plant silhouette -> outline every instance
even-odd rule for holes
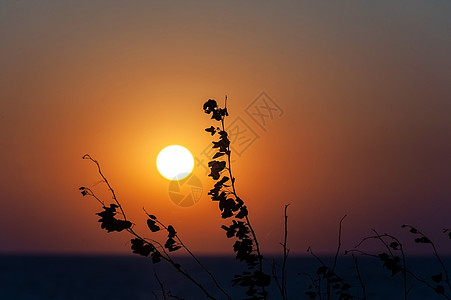
[[[208,299],[215,299],[210,292],[186,270],[171,257],[170,252],[174,252],[183,247],[209,275],[219,290],[224,294],[227,299],[231,299],[227,292],[222,288],[213,276],[184,244],[172,225],[165,226],[162,222],[158,220],[156,216],[148,213],[144,210],[148,218],[147,223],[148,227],[151,232],[156,232],[161,230],[161,226],[168,233],[166,242],[163,244],[156,240],[143,237],[133,230],[133,223],[127,220],[125,213],[112,188],[107,179],[102,172],[99,163],[89,155],[87,153],[83,158],[91,161],[96,165],[99,174],[111,193],[114,203],[107,205],[100,199],[98,198],[90,188],[84,187],[78,188],[81,192],[82,196],[89,196],[94,198],[102,205],[103,211],[96,214],[102,217],[98,220],[101,224],[101,228],[107,230],[107,232],[120,232],[125,230],[134,237],[131,240],[131,249],[133,253],[147,257],[150,255],[153,263],[158,263],[163,260],[168,263],[200,289]],[[117,214],[122,215],[122,219],[117,219]],[[120,209],[119,213],[116,208]]]
[[[237,194],[236,179],[232,173],[230,140],[225,124],[228,115],[226,98],[224,108],[220,107],[214,99],[210,99],[203,104],[203,111],[210,116],[215,124],[205,129],[214,139],[212,146],[215,152],[208,164],[210,171],[209,177],[215,182],[208,193],[212,201],[218,204],[221,217],[229,222],[221,226],[227,238],[235,240],[232,247],[237,260],[245,263],[246,270],[231,278],[232,285],[245,287],[245,299],[268,299],[268,288],[273,281],[276,285],[283,300],[288,299],[286,269],[289,250],[287,246],[288,227],[287,204],[284,210],[284,237],[281,245],[283,249],[283,263],[279,269],[273,261],[272,277],[265,272],[263,266],[264,260],[256,234],[249,217],[249,210],[244,200]],[[394,236],[386,233],[380,234],[373,228],[373,234],[364,238],[354,247],[341,253],[341,244],[342,226],[346,215],[339,221],[338,243],[333,263],[329,265],[313,252],[312,247],[307,250],[319,263],[315,274],[299,273],[309,276],[311,283],[303,295],[309,299],[338,299],[342,300],[357,299],[367,299],[367,287],[360,271],[358,256],[372,257],[382,262],[383,268],[390,272],[393,277],[402,275],[404,300],[409,298],[408,278],[412,278],[416,282],[425,286],[434,294],[446,299],[451,299],[451,285],[448,271],[433,242],[421,231],[410,225],[402,225],[413,236],[416,244],[430,247],[434,256],[438,262],[439,269],[425,277],[407,267],[404,247],[400,240]],[[200,290],[207,299],[215,299],[214,294],[172,257],[172,253],[182,250],[189,254],[207,275],[224,299],[233,299],[230,295],[220,284],[215,277],[201,262],[183,242],[173,225],[166,225],[154,214],[148,213],[144,207],[147,227],[151,234],[162,231],[167,232],[167,238],[161,241],[156,238],[147,238],[136,232],[134,223],[127,218],[123,208],[107,178],[103,175],[99,162],[86,153],[82,158],[95,164],[98,173],[112,195],[112,203],[106,203],[99,198],[92,189],[83,186],[79,188],[83,197],[92,197],[101,205],[102,211],[98,212],[100,227],[108,232],[126,232],[131,235],[130,246],[133,253],[146,257],[150,257],[153,263],[165,262],[171,266]],[[340,254],[352,254],[359,286],[352,285],[337,273],[338,258]],[[155,272],[155,277],[165,299],[178,297],[165,290],[163,283]],[[379,251],[362,249],[363,245],[372,240],[376,241],[383,250]],[[442,232],[451,240],[451,229],[445,227]],[[297,295],[298,300],[302,295]]]
[[[236,274],[232,284],[247,287],[246,294],[252,298],[248,299],[266,299],[267,293],[265,289],[270,283],[270,276],[263,272],[262,261],[263,257],[261,254],[258,241],[254,230],[250,222],[248,209],[243,200],[238,196],[235,184],[236,180],[232,172],[230,142],[227,131],[225,129],[225,120],[228,115],[227,108],[227,98],[226,96],[224,108],[219,107],[216,101],[211,99],[204,103],[203,108],[205,113],[211,115],[211,119],[220,122],[220,126],[211,126],[205,130],[214,136],[218,137],[218,141],[213,141],[213,147],[216,151],[208,165],[211,171],[209,175],[215,182],[214,186],[209,192],[212,201],[217,201],[221,213],[221,217],[225,219],[232,218],[230,226],[222,225],[222,229],[226,230],[226,235],[229,239],[235,237],[236,240],[233,246],[234,251],[238,260],[246,262],[248,270],[237,276]],[[215,160],[222,157],[226,160]],[[225,171],[228,176],[222,175]]]

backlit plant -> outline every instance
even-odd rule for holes
[[[263,264],[264,259],[256,235],[249,218],[249,210],[244,200],[237,195],[236,180],[232,172],[230,139],[224,123],[228,116],[226,96],[224,108],[219,107],[215,100],[210,99],[204,103],[203,110],[216,123],[206,129],[216,140],[211,143],[215,152],[208,164],[210,171],[209,175],[214,181],[213,187],[208,193],[212,201],[218,204],[221,217],[229,222],[221,227],[225,232],[226,237],[234,240],[232,248],[235,254],[236,259],[246,264],[246,271],[236,274],[231,280],[234,285],[245,287],[245,299],[266,299],[268,295],[268,288],[271,282],[271,276],[264,271]],[[360,272],[357,255],[373,257],[381,261],[384,268],[394,276],[402,274],[404,299],[408,299],[409,291],[407,284],[408,276],[427,287],[437,295],[450,300],[451,289],[448,271],[433,242],[424,234],[413,226],[403,225],[410,233],[415,235],[414,241],[418,244],[428,245],[432,248],[433,254],[439,263],[440,269],[424,278],[406,267],[406,258],[403,246],[399,239],[389,234],[380,234],[374,230],[372,235],[365,238],[353,248],[344,252],[344,254],[352,254],[355,264],[355,269],[360,287],[360,297],[353,296],[357,287],[353,286],[337,273],[336,269],[341,247],[342,222],[346,216],[341,219],[338,234],[338,247],[332,264],[328,265],[308,247],[308,251],[320,264],[315,274],[306,274],[312,282],[303,295],[309,299],[338,299],[342,300],[357,299],[367,299],[366,287]],[[222,288],[214,276],[200,261],[183,242],[173,225],[166,225],[155,216],[144,209],[147,226],[151,233],[166,231],[167,237],[162,241],[145,237],[135,231],[135,224],[126,217],[125,212],[107,178],[103,175],[99,163],[87,154],[82,157],[94,163],[100,176],[112,195],[113,203],[105,203],[88,187],[79,187],[82,196],[93,197],[102,207],[102,211],[98,213],[100,227],[108,232],[128,232],[132,237],[130,241],[132,253],[151,258],[153,263],[166,262],[190,281],[209,299],[215,299],[211,292],[197,280],[180,264],[175,261],[171,254],[182,249],[189,254],[209,277],[223,298],[231,300],[230,294]],[[286,266],[289,250],[287,246],[287,205],[285,205],[285,220],[283,248],[283,265],[278,270],[273,262],[272,277],[283,300],[288,299],[286,272]],[[375,253],[361,249],[362,245],[371,240],[378,241],[383,250]],[[159,277],[155,274],[164,299],[177,297],[165,290]],[[443,233],[451,239],[451,229],[443,229]]]

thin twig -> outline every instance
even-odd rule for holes
[[[85,154],[82,158],[84,159],[88,159],[95,163],[97,167],[99,175],[101,176],[103,180],[107,185],[111,193],[114,200],[119,207],[121,211],[125,221],[127,220],[126,216],[122,207],[116,197],[115,193],[113,189],[109,183],[107,179],[103,174],[101,170],[100,165],[97,160],[94,160],[89,154]]]
[[[200,289],[205,295],[209,299],[216,300],[203,286],[188,273],[181,268],[181,266],[173,261],[165,250],[163,246],[157,241],[153,240],[151,241],[160,246],[163,252],[167,256],[161,256],[162,259],[170,263],[174,268],[188,279]],[[88,154],[83,155],[83,159],[88,159],[95,163],[97,167],[99,174],[107,185],[111,193],[114,200],[120,209],[122,213],[123,217],[125,221],[127,220],[124,212],[121,205],[116,196],[114,191],[106,178],[101,171],[100,164],[95,160]],[[128,232],[138,238],[148,243],[147,241],[138,234],[131,228],[127,228]]]
[[[286,204],[284,210],[284,241],[282,245],[283,247],[283,255],[282,272],[281,277],[282,275],[282,295],[283,299],[288,299],[287,294],[286,272],[286,264],[289,251],[287,247],[288,226],[288,222],[287,209],[289,205],[290,204]]]
[[[451,293],[451,285],[449,275],[447,269],[444,264],[440,256],[439,255],[434,243],[423,233],[419,230],[415,228],[417,232],[428,240],[433,250],[434,255],[437,259],[438,260],[445,275],[445,280],[444,280],[448,287]],[[409,225],[403,225],[410,228],[414,228],[413,226]]]
[[[87,192],[82,195],[85,195],[92,196],[94,198],[104,207],[105,207],[105,203],[94,194],[94,192],[89,188],[83,187],[79,189],[84,189],[82,190]]]
[[[334,271],[336,266],[339,253],[341,246],[341,242],[342,226],[343,220],[347,217],[346,213],[342,218],[339,223],[338,241],[338,243],[337,250],[334,259],[334,261],[332,269]]]
[[[362,289],[363,295],[363,300],[365,300],[367,299],[366,294],[366,289],[360,272],[357,260],[357,258],[353,253],[352,256],[354,260],[356,270],[359,282]]]
[[[379,234],[376,230],[372,230],[377,235],[373,236],[370,236],[363,239],[354,249],[347,251],[348,252],[356,252],[360,254],[377,258],[381,258],[377,255],[375,255],[356,249],[356,248],[360,246],[366,241],[370,239],[376,239],[380,241],[388,250],[392,258],[396,257],[391,250],[389,245],[382,239],[385,237],[391,238],[399,244],[400,250],[402,255],[403,265],[401,268],[402,273],[403,271],[404,293],[404,299],[406,299],[410,289],[407,288],[407,277],[406,279],[407,274],[413,277],[417,281],[422,283],[429,288],[435,292],[437,292],[435,287],[425,280],[418,276],[414,273],[406,268],[405,255],[403,250],[402,245],[399,240],[395,237],[391,235],[387,234]],[[449,296],[445,294],[440,294],[445,298],[451,300]],[[423,233],[418,232],[421,234]],[[408,226],[410,225],[405,225]]]
[[[203,265],[200,261],[190,250],[183,242],[179,236],[176,232],[175,236],[178,241],[180,244],[190,255],[198,264],[210,277],[214,283],[217,288],[229,299],[232,300],[231,296],[223,289],[217,281],[213,274]],[[155,221],[167,230],[168,230],[167,226],[157,219],[155,219]],[[145,209],[143,207],[143,209],[147,215],[149,215]]]
[[[164,287],[161,281],[156,272],[154,272],[155,277],[160,287],[164,300],[167,300],[166,293],[164,289]]]
[[[395,237],[391,235],[384,233],[386,234],[381,235],[374,229],[371,230],[376,233],[377,237],[385,246],[389,251],[392,257],[394,257],[389,245],[384,241],[382,237],[388,237],[395,241],[399,246],[402,257],[403,265],[402,269],[403,275],[403,281],[404,295],[404,299],[407,300],[408,294],[407,282],[406,269],[405,255],[402,247],[402,243]]]
[[[273,259],[272,268],[272,274],[275,281],[278,289],[282,296],[283,296],[283,290],[280,283],[277,275],[277,271],[275,259]]]

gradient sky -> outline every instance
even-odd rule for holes
[[[110,199],[96,172],[95,166],[80,158],[87,152],[98,160],[137,230],[148,236],[142,206],[168,224],[173,224],[187,244],[197,253],[232,253],[232,242],[225,237],[217,203],[212,203],[206,193],[214,183],[199,166],[193,171],[202,181],[204,192],[200,202],[189,208],[179,208],[168,197],[168,181],[158,174],[155,164],[157,153],[168,144],[183,144],[198,158],[211,139],[204,129],[212,124],[201,105],[211,97],[221,102],[227,94],[231,122],[239,118],[260,137],[239,155],[234,155],[234,170],[238,192],[248,205],[252,221],[265,253],[280,253],[283,234],[283,206],[289,202],[289,246],[291,253],[304,254],[308,246],[320,253],[334,253],[339,221],[344,214],[348,215],[343,227],[343,248],[351,247],[374,229],[402,236],[401,223],[416,225],[436,240],[441,252],[451,254],[450,244],[441,230],[451,226],[451,3],[444,1],[167,1],[1,1],[0,6],[0,253],[130,253],[127,233],[107,233],[101,230],[95,214],[102,209],[93,199],[82,198],[77,188],[81,186],[93,187],[100,195]],[[263,130],[245,111],[263,91],[284,111],[267,122]]]

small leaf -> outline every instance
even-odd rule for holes
[[[216,132],[216,131],[215,127],[211,126],[210,127],[205,129],[206,132],[210,132],[212,134],[210,135],[214,135]]]
[[[216,109],[211,112],[213,112],[212,115],[211,119],[214,119],[218,121],[221,121],[222,117],[221,111],[220,109]]]
[[[441,282],[443,280],[443,276],[442,273],[441,273],[431,276],[432,280],[437,283]]]
[[[436,293],[441,294],[443,295],[445,292],[444,286],[440,285],[438,285],[435,289]]]
[[[392,244],[391,242],[389,246],[393,249],[396,250],[398,250],[399,244],[400,243],[395,242],[392,242]]]
[[[414,239],[416,240],[413,240],[417,243],[431,243],[431,242],[427,237],[423,236],[419,238]]]
[[[167,249],[171,252],[175,251],[181,248],[181,246],[177,245],[176,246],[172,246],[169,248]]]
[[[213,160],[208,163],[209,168],[210,166],[211,172],[208,176],[211,176],[214,180],[218,180],[220,176],[220,174],[219,174],[225,167],[226,166],[226,162],[224,161],[219,161]]]
[[[418,230],[416,228],[412,227],[411,226],[410,232],[416,234],[418,233]]]
[[[248,215],[248,211],[246,206],[242,206],[240,209],[240,210],[236,215],[235,217],[241,219],[247,216]]]
[[[171,238],[175,237],[176,233],[176,232],[173,226],[171,225],[169,225],[167,229],[168,233],[168,237]]]
[[[220,157],[226,154],[222,152],[218,152],[211,158],[214,159]]]
[[[131,240],[131,249],[134,251],[132,252],[143,256],[147,256],[152,252],[156,250],[154,246],[152,244],[148,243],[143,240],[138,238],[135,238]]]
[[[205,113],[209,114],[213,111],[217,109],[217,103],[214,99],[210,99],[204,103],[203,108]]]
[[[152,232],[156,232],[160,230],[160,228],[156,223],[154,220],[150,219],[148,219],[147,222],[148,227]]]

